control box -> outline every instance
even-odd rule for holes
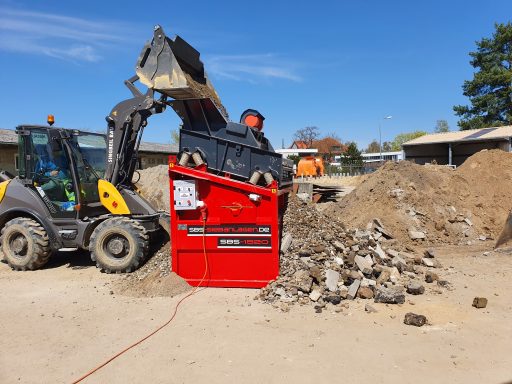
[[[195,210],[197,207],[196,184],[196,180],[176,180],[174,183],[174,210]]]

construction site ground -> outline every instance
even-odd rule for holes
[[[364,312],[365,300],[355,299],[338,313],[332,307],[316,315],[309,306],[295,306],[285,313],[254,299],[259,291],[248,289],[203,289],[183,304],[174,322],[155,336],[116,360],[84,381],[88,383],[168,383],[285,382],[302,383],[351,382],[406,383],[503,383],[512,380],[512,298],[510,294],[512,275],[511,254],[492,252],[484,257],[483,252],[492,250],[492,241],[471,245],[446,245],[436,248],[437,257],[443,264],[443,275],[450,281],[453,291],[410,297],[401,305],[372,304],[378,313]],[[0,332],[2,341],[0,351],[0,383],[69,383],[167,320],[183,293],[173,297],[135,298],[119,294],[114,288],[122,276],[101,274],[91,263],[86,253],[62,253],[55,256],[47,268],[33,272],[13,272],[5,263],[0,263]],[[403,325],[403,319],[406,312],[424,313],[431,324],[419,328]],[[474,296],[488,297],[487,309],[477,309],[471,306]]]

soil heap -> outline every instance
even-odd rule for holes
[[[331,218],[341,221],[348,227],[354,228],[364,226],[372,218],[379,218],[390,232],[402,242],[431,244],[442,243],[465,243],[495,238],[499,235],[508,212],[512,207],[512,154],[500,150],[480,151],[472,156],[461,166],[454,170],[447,167],[434,165],[428,166],[418,165],[406,161],[386,164],[366,179],[355,190],[340,201],[329,213]]]
[[[159,165],[138,171],[140,178],[135,185],[140,194],[147,200],[150,202],[155,209],[170,212],[170,197],[169,186],[168,165]]]

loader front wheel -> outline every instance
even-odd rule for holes
[[[2,229],[0,238],[1,248],[5,260],[13,270],[35,270],[44,266],[47,262],[51,253],[49,239],[47,233],[41,225],[33,219],[20,217],[11,220],[6,223]]]
[[[91,236],[89,248],[91,252],[91,258],[102,271],[108,273],[125,273],[134,271],[139,267],[145,258],[148,250],[148,241],[149,237],[144,228],[134,220],[123,217],[105,219],[93,232]]]

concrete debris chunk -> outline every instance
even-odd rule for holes
[[[292,243],[292,238],[291,234],[288,233],[283,236],[283,238],[281,244],[280,252],[284,254],[285,253],[287,252]]]
[[[395,267],[401,272],[402,272],[407,268],[407,264],[405,260],[399,256],[398,256],[394,258],[393,258],[391,263],[393,267]]]
[[[434,258],[435,256],[435,252],[433,248],[429,248],[425,250],[424,255],[427,258]]]
[[[374,250],[374,256],[377,257],[378,261],[381,263],[388,259],[388,258],[385,252],[381,247],[380,244],[377,243]]]
[[[413,229],[409,229],[408,233],[411,240],[421,240],[426,238],[426,236],[424,232],[415,230]]]
[[[410,312],[406,314],[404,318],[404,324],[413,326],[420,327],[426,324],[427,323],[427,319],[424,315],[420,315]]]
[[[313,278],[310,275],[308,271],[302,270],[296,271],[293,277],[294,279],[293,287],[294,286],[299,290],[305,293],[310,293],[313,282]]]
[[[330,269],[325,271],[326,277],[325,284],[329,291],[334,292],[338,289],[338,283],[340,276],[339,272]]]
[[[483,297],[475,297],[473,301],[473,302],[472,306],[476,308],[486,308],[488,302],[487,298]]]
[[[423,285],[418,281],[413,280],[409,282],[406,287],[407,293],[414,295],[420,295],[424,293],[425,291],[425,289]]]
[[[321,297],[321,293],[320,290],[316,289],[315,289],[309,294],[309,298],[313,301],[316,302]]]
[[[437,274],[431,271],[427,271],[425,274],[425,282],[429,283],[433,283],[435,281],[439,280],[439,278]]]
[[[363,274],[368,275],[372,273],[373,271],[373,267],[372,269],[373,262],[364,257],[357,255],[354,259],[355,264],[356,264],[359,269]]]
[[[356,296],[360,286],[360,280],[354,280],[352,284],[349,287],[347,295],[347,299],[353,300]]]
[[[430,267],[434,267],[434,261],[433,263],[432,259],[428,258],[422,258],[422,262],[425,266]]]
[[[377,303],[398,304],[403,304],[405,301],[405,296],[404,292],[403,287],[395,286],[387,288],[383,286],[380,286],[376,288],[374,301]]]
[[[357,293],[357,296],[362,299],[370,299],[374,297],[374,295],[373,290],[369,287],[364,287],[360,286]]]
[[[375,280],[369,279],[365,277],[361,281],[361,287],[372,287],[376,286],[376,282]]]

